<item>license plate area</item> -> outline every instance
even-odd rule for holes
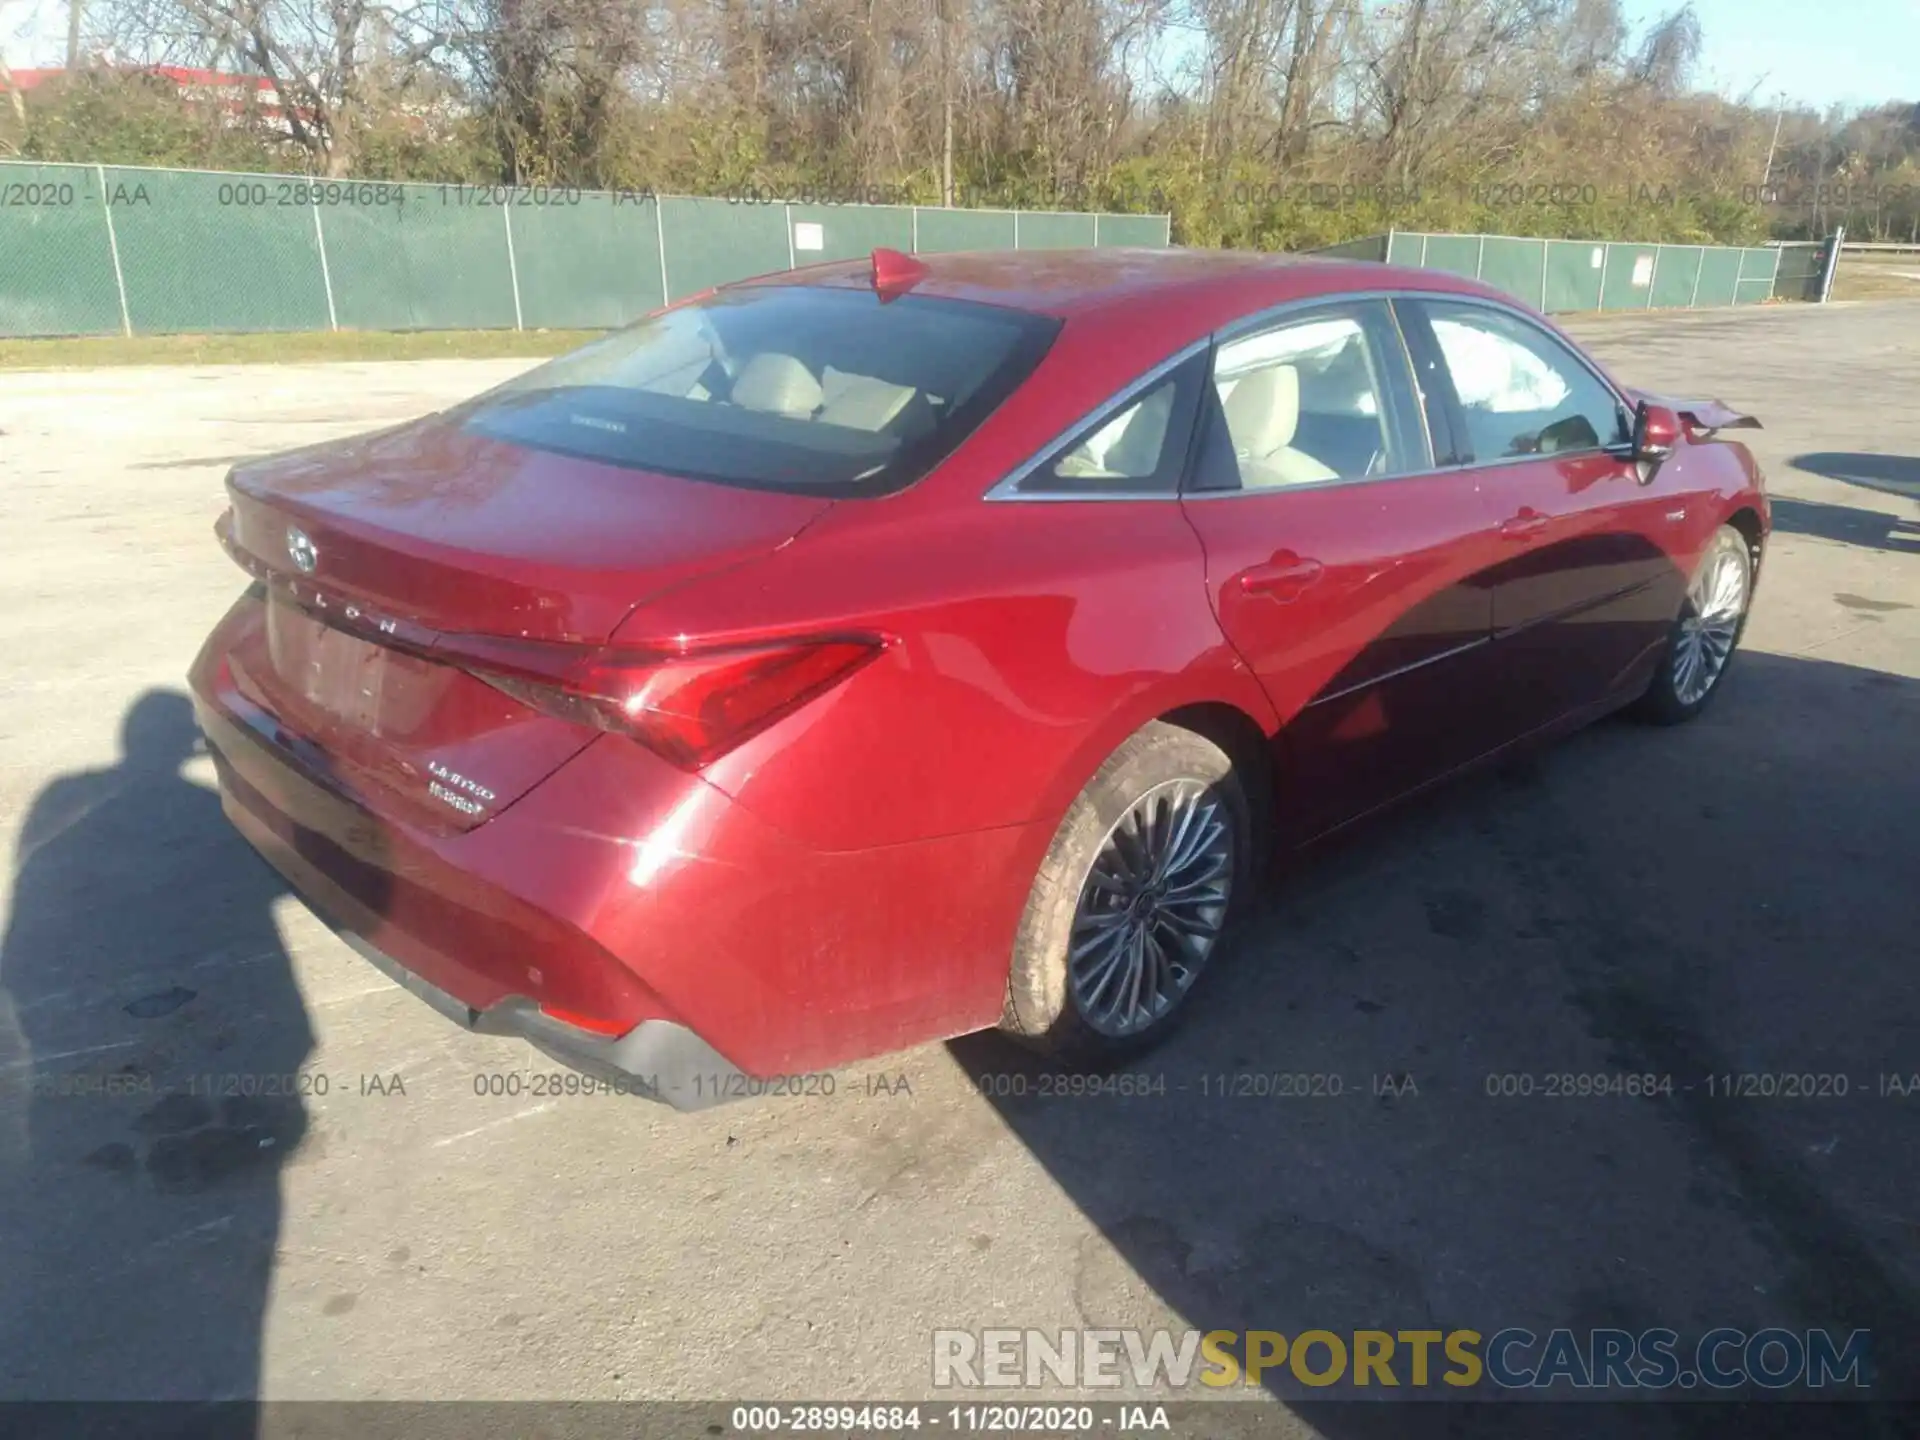
[[[328,624],[275,593],[267,600],[267,640],[272,666],[285,693],[316,714],[372,739],[403,740],[421,726],[448,677],[447,670],[413,655],[381,645]]]
[[[236,695],[259,713],[259,729],[311,774],[384,819],[400,819],[442,832],[466,831],[488,820],[596,738],[600,732],[540,712],[456,666],[438,662],[416,650],[415,636],[393,646],[326,620],[290,598],[248,595],[230,618],[225,659]]]

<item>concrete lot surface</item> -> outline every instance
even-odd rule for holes
[[[361,1398],[892,1397],[929,1395],[935,1328],[1457,1329],[1871,1329],[1883,1394],[1920,1388],[1920,1104],[1880,1092],[1920,1061],[1920,303],[1592,320],[1576,327],[1624,377],[1659,390],[1721,396],[1765,418],[1752,442],[1775,485],[1777,529],[1744,652],[1701,723],[1666,731],[1608,722],[1528,762],[1460,784],[1307,863],[1203,989],[1177,1041],[1136,1068],[1167,1082],[1159,1097],[1039,1099],[1030,1065],[989,1038],[927,1048],[843,1073],[833,1098],[769,1099],[686,1117],[632,1100],[478,1095],[488,1078],[550,1069],[518,1042],[468,1036],[377,975],[290,898],[222,822],[181,696],[186,665],[241,583],[210,534],[233,459],[363,430],[446,404],[517,371],[518,360],[0,375],[0,839],[12,856],[0,893],[0,1396]],[[1487,1076],[1613,1073],[1671,1075],[1668,1099],[1489,1097]],[[1340,1437],[1445,1434],[1446,1406],[1293,1411],[1283,1427]],[[1721,1099],[1709,1075],[1844,1075],[1845,1097]],[[1202,1076],[1337,1075],[1339,1099],[1221,1098]],[[309,1075],[304,1095],[223,1095],[223,1075]],[[1606,1415],[1611,1434],[1693,1434],[1696,1420]],[[112,1075],[151,1092],[58,1094],[63,1077]],[[1757,1414],[1744,1434],[1810,1434],[1788,1415]],[[1823,1421],[1820,1434],[1881,1433],[1863,1411]],[[1417,1093],[1375,1094],[1384,1075],[1413,1077]]]

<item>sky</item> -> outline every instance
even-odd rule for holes
[[[1735,97],[1750,94],[1756,104],[1778,103],[1778,99],[1822,109],[1838,103],[1852,109],[1896,99],[1920,101],[1920,0],[1693,0],[1703,31],[1704,51],[1695,81],[1702,87]],[[58,65],[65,53],[65,0],[0,0],[0,45],[14,66]],[[1677,5],[1680,0],[1625,0],[1623,9],[1638,30]]]
[[[1854,109],[1896,99],[1920,102],[1920,0],[1693,0],[1704,41],[1696,85],[1738,98],[1751,92],[1754,104],[1778,104],[1778,96],[1823,110],[1836,103]],[[1638,30],[1678,5],[1679,0],[1627,0],[1622,9]]]

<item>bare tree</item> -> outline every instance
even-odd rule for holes
[[[618,0],[483,0],[478,9],[462,18],[454,48],[464,60],[463,76],[488,120],[504,162],[502,177],[513,183],[539,182],[609,186],[623,180],[605,165],[622,111],[633,104],[629,77],[649,49],[643,14]]]
[[[23,94],[5,58],[4,44],[0,44],[0,93],[4,93],[18,126],[24,131],[27,113]],[[4,6],[0,6],[0,12],[4,12]]]
[[[380,128],[430,112],[460,143],[461,170],[514,181],[729,192],[744,184],[848,194],[907,187],[950,203],[1091,205],[1161,192],[1174,197],[1177,235],[1265,245],[1355,227],[1504,225],[1670,227],[1676,238],[1755,238],[1756,208],[1731,197],[1761,174],[1775,113],[1690,90],[1702,29],[1691,7],[1631,26],[1625,0],[560,0],[87,0],[87,25],[135,61],[169,60],[262,73],[280,90],[282,116],[258,132],[264,151],[295,141],[326,174],[349,174],[359,159],[387,167],[443,163],[423,147],[392,146]],[[1782,116],[1775,178],[1875,180],[1894,198],[1858,221],[1894,233],[1920,229],[1920,216],[1884,178],[1920,171],[1920,105],[1861,116]],[[1617,198],[1647,185],[1690,198],[1688,214],[1461,213],[1474,184],[1488,179],[1582,181]],[[1370,183],[1443,200],[1407,215],[1340,209],[1303,220],[1300,205],[1231,200],[1265,176]],[[106,71],[70,103],[105,113],[114,79]],[[1825,212],[1773,219],[1784,227],[1829,223]],[[78,133],[41,123],[45,145]]]
[[[26,111],[23,95],[5,59],[4,52],[0,52],[0,90],[4,90],[8,97],[10,105],[18,123],[24,128],[26,121]]]
[[[1416,184],[1426,163],[1446,145],[1494,156],[1512,145],[1542,41],[1560,15],[1562,0],[1412,0],[1370,17],[1360,34],[1361,92],[1384,177],[1402,184]]]
[[[1675,96],[1683,90],[1700,55],[1703,42],[1702,31],[1693,7],[1689,4],[1659,20],[1648,32],[1633,65],[1634,79],[1663,96]]]
[[[180,59],[210,65],[229,55],[273,84],[287,134],[312,157],[316,169],[333,178],[351,175],[355,161],[357,132],[369,117],[375,93],[388,84],[402,87],[447,45],[455,30],[450,0],[391,6],[371,0],[110,0],[108,24],[121,47],[150,60]]]

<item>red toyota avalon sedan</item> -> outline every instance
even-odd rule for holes
[[[190,676],[231,819],[366,958],[470,1028],[514,1034],[603,1081],[687,1108],[914,1043],[997,1025],[1072,1065],[1111,1065],[1164,1035],[1277,851],[1310,841],[1493,754],[1625,707],[1673,723],[1711,701],[1740,638],[1770,522],[1754,457],[1723,431],[1755,422],[1713,401],[1663,401],[1622,386],[1548,321],[1484,286],[1428,271],[1264,255],[1098,250],[909,257],[886,251],[696,296],[441,415],[237,467],[219,538],[255,580],[209,639]]]

